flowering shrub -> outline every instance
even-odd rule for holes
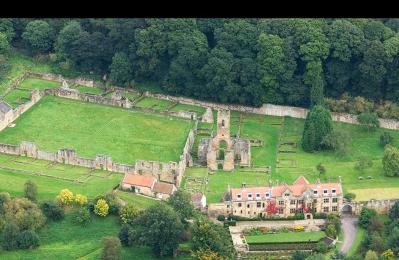
[[[304,229],[304,226],[298,225],[294,227],[294,231],[298,232],[303,231],[304,231],[305,227]]]

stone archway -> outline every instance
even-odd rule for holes
[[[352,205],[348,204],[347,204],[343,206],[341,210],[342,213],[345,214],[352,215],[353,213],[353,209]]]

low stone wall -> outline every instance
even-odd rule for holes
[[[352,214],[359,215],[363,207],[371,208],[376,210],[379,214],[384,214],[388,213],[391,208],[392,208],[396,201],[399,201],[399,199],[393,199],[389,200],[380,200],[358,201],[350,201],[352,202],[345,201],[343,205],[344,205],[343,208],[349,206],[350,206],[352,210]]]
[[[232,226],[231,229],[235,232],[239,231],[243,231],[244,229],[255,228],[265,227],[270,229],[275,228],[273,229],[288,228],[292,228],[296,226],[303,226],[306,228],[310,226],[324,226],[327,220],[323,219],[310,219],[308,220],[298,220],[266,221],[238,221],[236,222],[236,226]]]
[[[57,74],[44,73],[32,72],[28,71],[26,76],[38,78],[46,80],[56,81],[61,83],[65,80],[68,84],[72,85],[73,84],[85,86],[90,87],[94,87],[94,81],[92,80],[85,79],[80,77],[76,78],[65,78],[64,76]]]

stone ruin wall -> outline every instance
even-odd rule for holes
[[[396,201],[399,201],[399,199],[395,199],[387,200],[389,199],[385,200],[375,200],[363,201],[359,202],[357,201],[347,202],[342,205],[346,206],[344,205],[350,205],[352,208],[352,213],[356,215],[359,215],[363,207],[371,208],[376,210],[379,214],[384,214],[388,213],[391,208],[392,208]]]
[[[69,85],[73,84],[80,85],[88,87],[94,87],[94,81],[92,80],[85,79],[80,77],[76,78],[65,78],[64,76],[57,74],[46,73],[30,72],[26,72],[25,78],[26,77],[33,77],[43,79],[45,80],[56,81],[61,83],[65,80]]]

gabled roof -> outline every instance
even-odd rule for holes
[[[302,175],[298,177],[293,184],[294,185],[305,185],[309,184],[309,181]]]
[[[4,114],[13,109],[5,102],[4,101],[0,101],[0,112],[4,113]]]
[[[154,192],[159,193],[168,194],[172,194],[175,186],[172,184],[162,182],[158,182],[154,184],[153,190]]]
[[[146,175],[130,174],[125,174],[123,181],[123,183],[131,185],[134,185],[139,186],[152,188],[156,180],[153,176]]]

